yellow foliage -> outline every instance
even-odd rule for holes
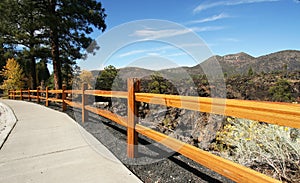
[[[94,83],[94,81],[95,81],[93,76],[91,72],[86,70],[82,70],[82,72],[81,72],[79,77],[80,79],[81,84],[83,83],[87,83],[88,85],[88,87],[89,89],[93,87]]]
[[[10,58],[12,59],[8,59],[6,65],[5,65],[0,73],[5,79],[2,85],[1,84],[1,89],[10,90],[16,89],[20,89],[24,86],[24,82],[22,81],[24,77],[23,71],[21,67],[14,58]]]

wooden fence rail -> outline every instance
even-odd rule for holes
[[[82,123],[88,120],[88,111],[100,115],[113,121],[127,128],[127,153],[128,157],[133,158],[137,156],[138,134],[143,135],[166,146],[171,149],[211,169],[220,174],[238,182],[279,182],[279,181],[241,165],[217,156],[171,137],[136,123],[138,120],[138,103],[142,102],[180,108],[210,113],[249,119],[274,124],[296,128],[300,128],[300,105],[296,104],[272,102],[252,101],[229,99],[200,97],[169,95],[160,94],[140,93],[140,80],[132,78],[127,81],[128,91],[122,91],[87,90],[87,85],[84,83],[81,90],[66,90],[64,85],[63,90],[49,90],[47,87],[44,91],[37,87],[37,90],[15,90],[9,91],[9,98],[22,100],[27,98],[29,101],[36,98],[37,102],[44,101],[47,107],[50,101],[62,103],[62,110],[65,111],[67,105],[77,108],[82,109]],[[111,97],[127,99],[127,117],[117,115],[109,111],[93,107],[88,104],[87,96],[94,96]],[[81,95],[81,102],[74,102],[66,97],[71,94]],[[61,94],[61,98],[50,98],[48,94]]]

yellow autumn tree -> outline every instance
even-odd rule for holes
[[[80,86],[82,83],[86,83],[88,84],[88,88],[91,89],[93,87],[95,79],[94,78],[92,72],[86,70],[82,70],[82,71],[79,76],[80,80]]]
[[[1,85],[1,89],[7,90],[20,89],[24,86],[24,80],[23,82],[24,75],[23,71],[21,67],[18,63],[14,58],[10,58],[12,59],[8,59],[6,64],[0,72],[0,73],[4,78],[3,84]]]

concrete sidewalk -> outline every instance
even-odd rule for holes
[[[43,182],[61,182],[65,183],[88,182],[142,182],[131,172],[110,152],[90,134],[68,116],[66,114],[35,104],[22,101],[0,100],[1,101],[12,108],[18,120],[14,128],[0,151],[0,182],[10,183],[29,182],[34,182],[38,183]]]

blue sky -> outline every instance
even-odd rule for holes
[[[107,34],[118,26],[129,22],[146,19],[152,19],[165,20],[177,23],[192,31],[199,36],[211,51],[211,55],[222,55],[241,52],[245,52],[253,56],[259,56],[282,50],[291,49],[300,50],[300,4],[295,0],[234,0],[224,1],[174,0],[131,0],[127,1],[117,0],[101,0],[103,6],[106,10],[107,16],[106,20],[107,28],[104,34],[98,31],[93,33],[92,37],[96,39]],[[138,63],[145,57],[151,56],[169,59],[173,64],[154,63],[150,58],[143,59],[148,60],[145,67],[155,69],[154,65],[166,65],[166,67],[180,66],[184,65],[191,66],[195,65],[201,60],[193,61],[190,55],[173,45],[166,44],[166,42],[156,42],[152,40],[129,44],[116,51],[98,65],[91,68],[84,60],[82,67],[88,69],[102,68],[107,65],[113,64],[117,67],[124,67],[133,65],[132,62]],[[99,42],[101,48],[105,48],[108,44],[114,44],[118,40],[112,39],[110,43],[104,42]],[[153,33],[151,29],[146,27],[145,30],[136,30],[148,35]],[[103,58],[103,55],[98,54],[94,57],[90,56],[89,60],[98,60]],[[160,31],[160,36],[164,33],[171,34],[164,29],[164,32]],[[210,56],[210,54],[203,56],[203,59]],[[121,36],[117,39],[122,39]],[[190,41],[189,45],[192,45]]]

